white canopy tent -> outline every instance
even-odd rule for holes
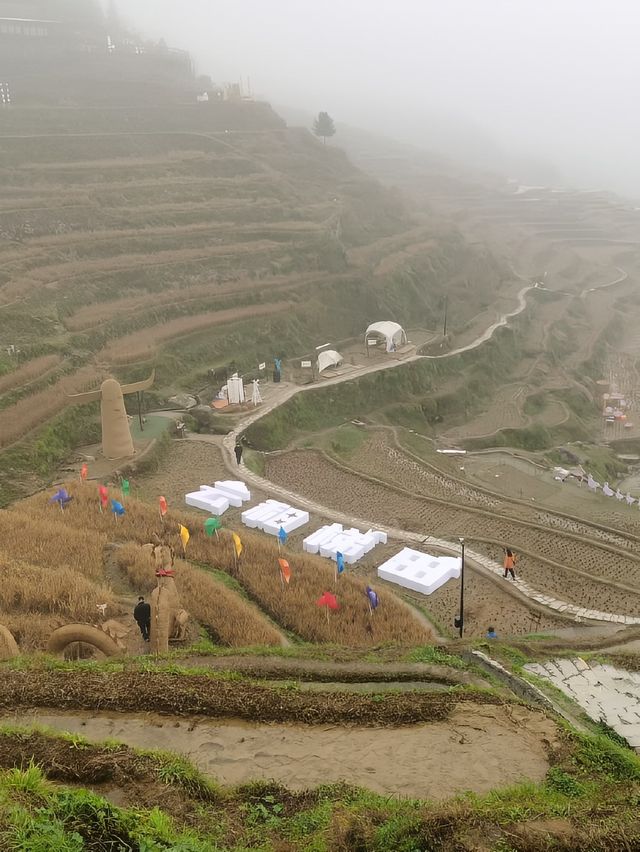
[[[324,350],[318,356],[317,363],[318,373],[322,373],[324,370],[339,366],[343,363],[343,358],[336,350]]]
[[[370,346],[369,341],[385,341],[386,351],[391,352],[407,342],[407,337],[404,330],[398,323],[390,321],[381,321],[370,325],[365,334],[365,344]]]

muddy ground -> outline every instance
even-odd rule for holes
[[[542,713],[518,706],[502,707],[480,704],[455,708],[448,719],[426,725],[376,729],[334,725],[264,725],[231,720],[222,723],[204,719],[191,719],[188,723],[177,717],[115,715],[109,714],[48,714],[41,711],[3,716],[0,721],[8,725],[36,723],[56,730],[80,734],[92,741],[116,740],[134,748],[169,750],[189,758],[199,769],[226,785],[236,785],[258,779],[276,780],[295,792],[340,781],[366,787],[379,794],[434,799],[443,799],[466,790],[481,794],[505,785],[542,780],[549,768],[548,751],[557,741],[558,733],[555,724]]]

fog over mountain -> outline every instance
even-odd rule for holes
[[[640,10],[634,0],[452,0],[348,0],[316,2],[309,0],[246,0],[240,2],[201,0],[129,0],[119,9],[128,22],[153,37],[165,36],[172,44],[192,50],[201,71],[219,81],[251,78],[252,91],[272,101],[311,111],[326,109],[338,120],[443,151],[470,164],[495,169],[523,180],[562,181],[640,195],[640,117],[635,106],[636,81],[640,78],[640,55],[636,44]]]

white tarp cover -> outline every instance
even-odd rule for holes
[[[251,500],[250,493],[243,481],[216,481],[214,486],[202,485],[198,491],[185,495],[185,501],[187,505],[207,511],[216,516],[222,515],[230,506],[241,507],[243,502]]]
[[[329,368],[341,365],[343,361],[342,355],[334,350],[327,350],[320,353],[317,360],[318,372],[320,373]]]
[[[386,543],[387,535],[382,531],[371,529],[364,533],[355,528],[345,530],[341,524],[337,523],[320,528],[303,540],[303,550],[308,553],[317,554],[335,560],[337,552],[342,553],[346,563],[351,564],[359,560],[379,543]]]
[[[461,559],[457,557],[449,557],[435,556],[405,548],[378,568],[378,576],[383,579],[409,589],[428,595],[434,592],[450,579],[459,578],[461,571]]]
[[[309,522],[309,513],[272,499],[268,499],[264,502],[243,512],[241,516],[243,524],[251,528],[258,528],[269,534],[277,536],[281,527],[289,534]]]
[[[378,336],[383,337],[386,341],[386,349],[388,352],[393,351],[399,346],[407,342],[407,337],[405,331],[398,323],[390,321],[382,321],[371,324],[367,329],[365,336],[365,341],[367,341],[372,337]]]

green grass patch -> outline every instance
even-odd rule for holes
[[[223,789],[182,758],[159,752],[134,752],[122,745],[112,758],[126,760],[129,770],[135,765],[139,784],[169,786],[173,792],[160,806],[149,809],[116,807],[90,790],[52,785],[45,775],[50,770],[60,775],[60,749],[55,747],[56,761],[0,771],[0,848],[22,852],[80,852],[84,850],[136,850],[140,852],[207,852],[256,849],[314,852],[346,852],[350,850],[381,852],[453,852],[470,848],[470,837],[492,838],[486,850],[590,849],[605,852],[638,848],[640,837],[637,809],[640,798],[640,762],[637,756],[602,737],[573,734],[565,730],[545,778],[539,783],[526,782],[480,795],[465,793],[440,803],[383,796],[340,782],[297,794],[271,781],[257,781]],[[87,749],[74,757],[90,767],[104,752],[104,745],[85,744]],[[524,843],[537,835],[528,833],[529,823],[548,826],[543,846]],[[47,733],[52,745],[63,741],[73,748],[70,740]],[[27,732],[1,732],[24,738]]]

